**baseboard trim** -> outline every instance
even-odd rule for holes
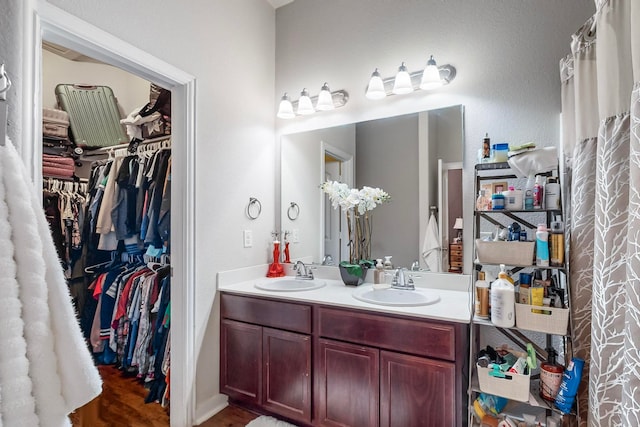
[[[197,405],[195,417],[195,425],[199,425],[203,423],[208,420],[223,409],[228,406],[228,396],[222,394],[218,394],[208,399],[202,403]]]

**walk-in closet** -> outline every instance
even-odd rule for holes
[[[168,426],[170,397],[171,273],[171,99],[170,91],[127,72],[54,44],[44,42],[42,54],[42,97],[43,113],[42,166],[43,206],[85,339],[104,382],[102,395],[71,418],[75,425],[123,425],[124,420],[131,425]]]

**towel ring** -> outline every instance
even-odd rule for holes
[[[300,211],[299,205],[298,204],[294,202],[290,202],[290,205],[287,211],[287,215],[289,219],[293,221],[297,219],[299,215]]]
[[[262,207],[260,202],[257,198],[251,197],[250,196],[249,202],[246,209],[246,213],[249,218],[253,220],[257,219],[260,216]],[[257,208],[257,213],[256,211]]]

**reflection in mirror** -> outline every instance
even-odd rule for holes
[[[320,184],[328,179],[344,182],[353,187],[369,186],[382,188],[391,195],[391,202],[377,207],[373,212],[372,255],[374,259],[392,255],[393,266],[410,268],[417,260],[422,269],[428,268],[422,255],[432,205],[437,207],[438,243],[444,250],[440,251],[439,271],[449,271],[448,246],[459,233],[453,229],[456,218],[462,217],[463,106],[457,106],[293,134],[283,136],[281,142],[281,228],[291,233],[291,259],[303,259],[308,262],[321,263],[329,258],[336,265],[342,260],[349,259],[343,213],[333,208],[319,188]],[[293,201],[300,207],[300,214],[294,221],[287,218],[287,209]]]

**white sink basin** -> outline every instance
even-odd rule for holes
[[[409,290],[388,288],[384,289],[374,289],[371,285],[362,286],[353,291],[352,296],[361,301],[377,305],[392,306],[422,306],[437,303],[440,299],[439,295],[436,291],[428,289],[418,288],[414,290]]]
[[[327,282],[315,279],[311,280],[303,280],[292,278],[287,278],[269,279],[255,284],[254,286],[259,289],[263,290],[281,292],[303,291],[317,289],[325,286]]]

